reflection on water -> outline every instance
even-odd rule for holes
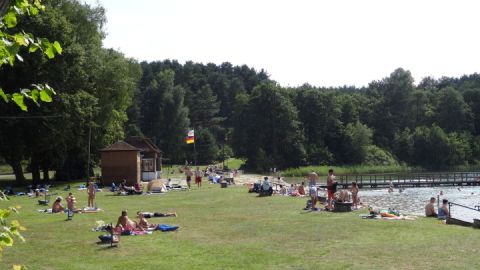
[[[476,186],[477,187],[442,187],[420,188],[407,188],[401,194],[397,189],[392,193],[388,193],[387,189],[361,189],[359,195],[362,201],[375,208],[393,208],[399,210],[404,213],[420,215],[424,215],[424,208],[431,196],[436,198],[443,190],[443,194],[440,198],[440,205],[442,199],[447,199],[451,202],[464,205],[473,208],[477,205],[480,205],[480,187]],[[467,221],[472,222],[474,218],[480,219],[480,212],[471,210],[456,206],[451,206],[451,214],[453,218],[455,218]]]

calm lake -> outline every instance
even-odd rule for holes
[[[451,202],[464,205],[473,208],[477,205],[480,205],[480,187],[476,186],[444,186],[442,187],[416,188],[406,188],[401,194],[397,188],[393,193],[388,193],[388,189],[361,189],[359,195],[362,201],[375,208],[393,208],[399,210],[403,213],[420,215],[424,215],[424,208],[431,196],[436,198],[443,190],[443,195],[439,197],[441,202],[442,199],[447,199]],[[480,212],[467,209],[457,206],[451,206],[451,217],[467,221],[472,222],[474,218],[480,219]]]

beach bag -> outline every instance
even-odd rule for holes
[[[97,237],[99,238],[101,242],[105,243],[107,242],[111,242],[112,238],[112,236],[110,235],[101,235]]]

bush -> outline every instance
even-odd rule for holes
[[[366,155],[364,163],[366,165],[392,166],[398,166],[399,164],[398,162],[390,152],[375,145],[370,145],[366,147]]]

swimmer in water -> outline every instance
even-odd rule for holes
[[[444,195],[443,192],[443,190],[441,190],[439,195],[442,195],[440,196]]]

